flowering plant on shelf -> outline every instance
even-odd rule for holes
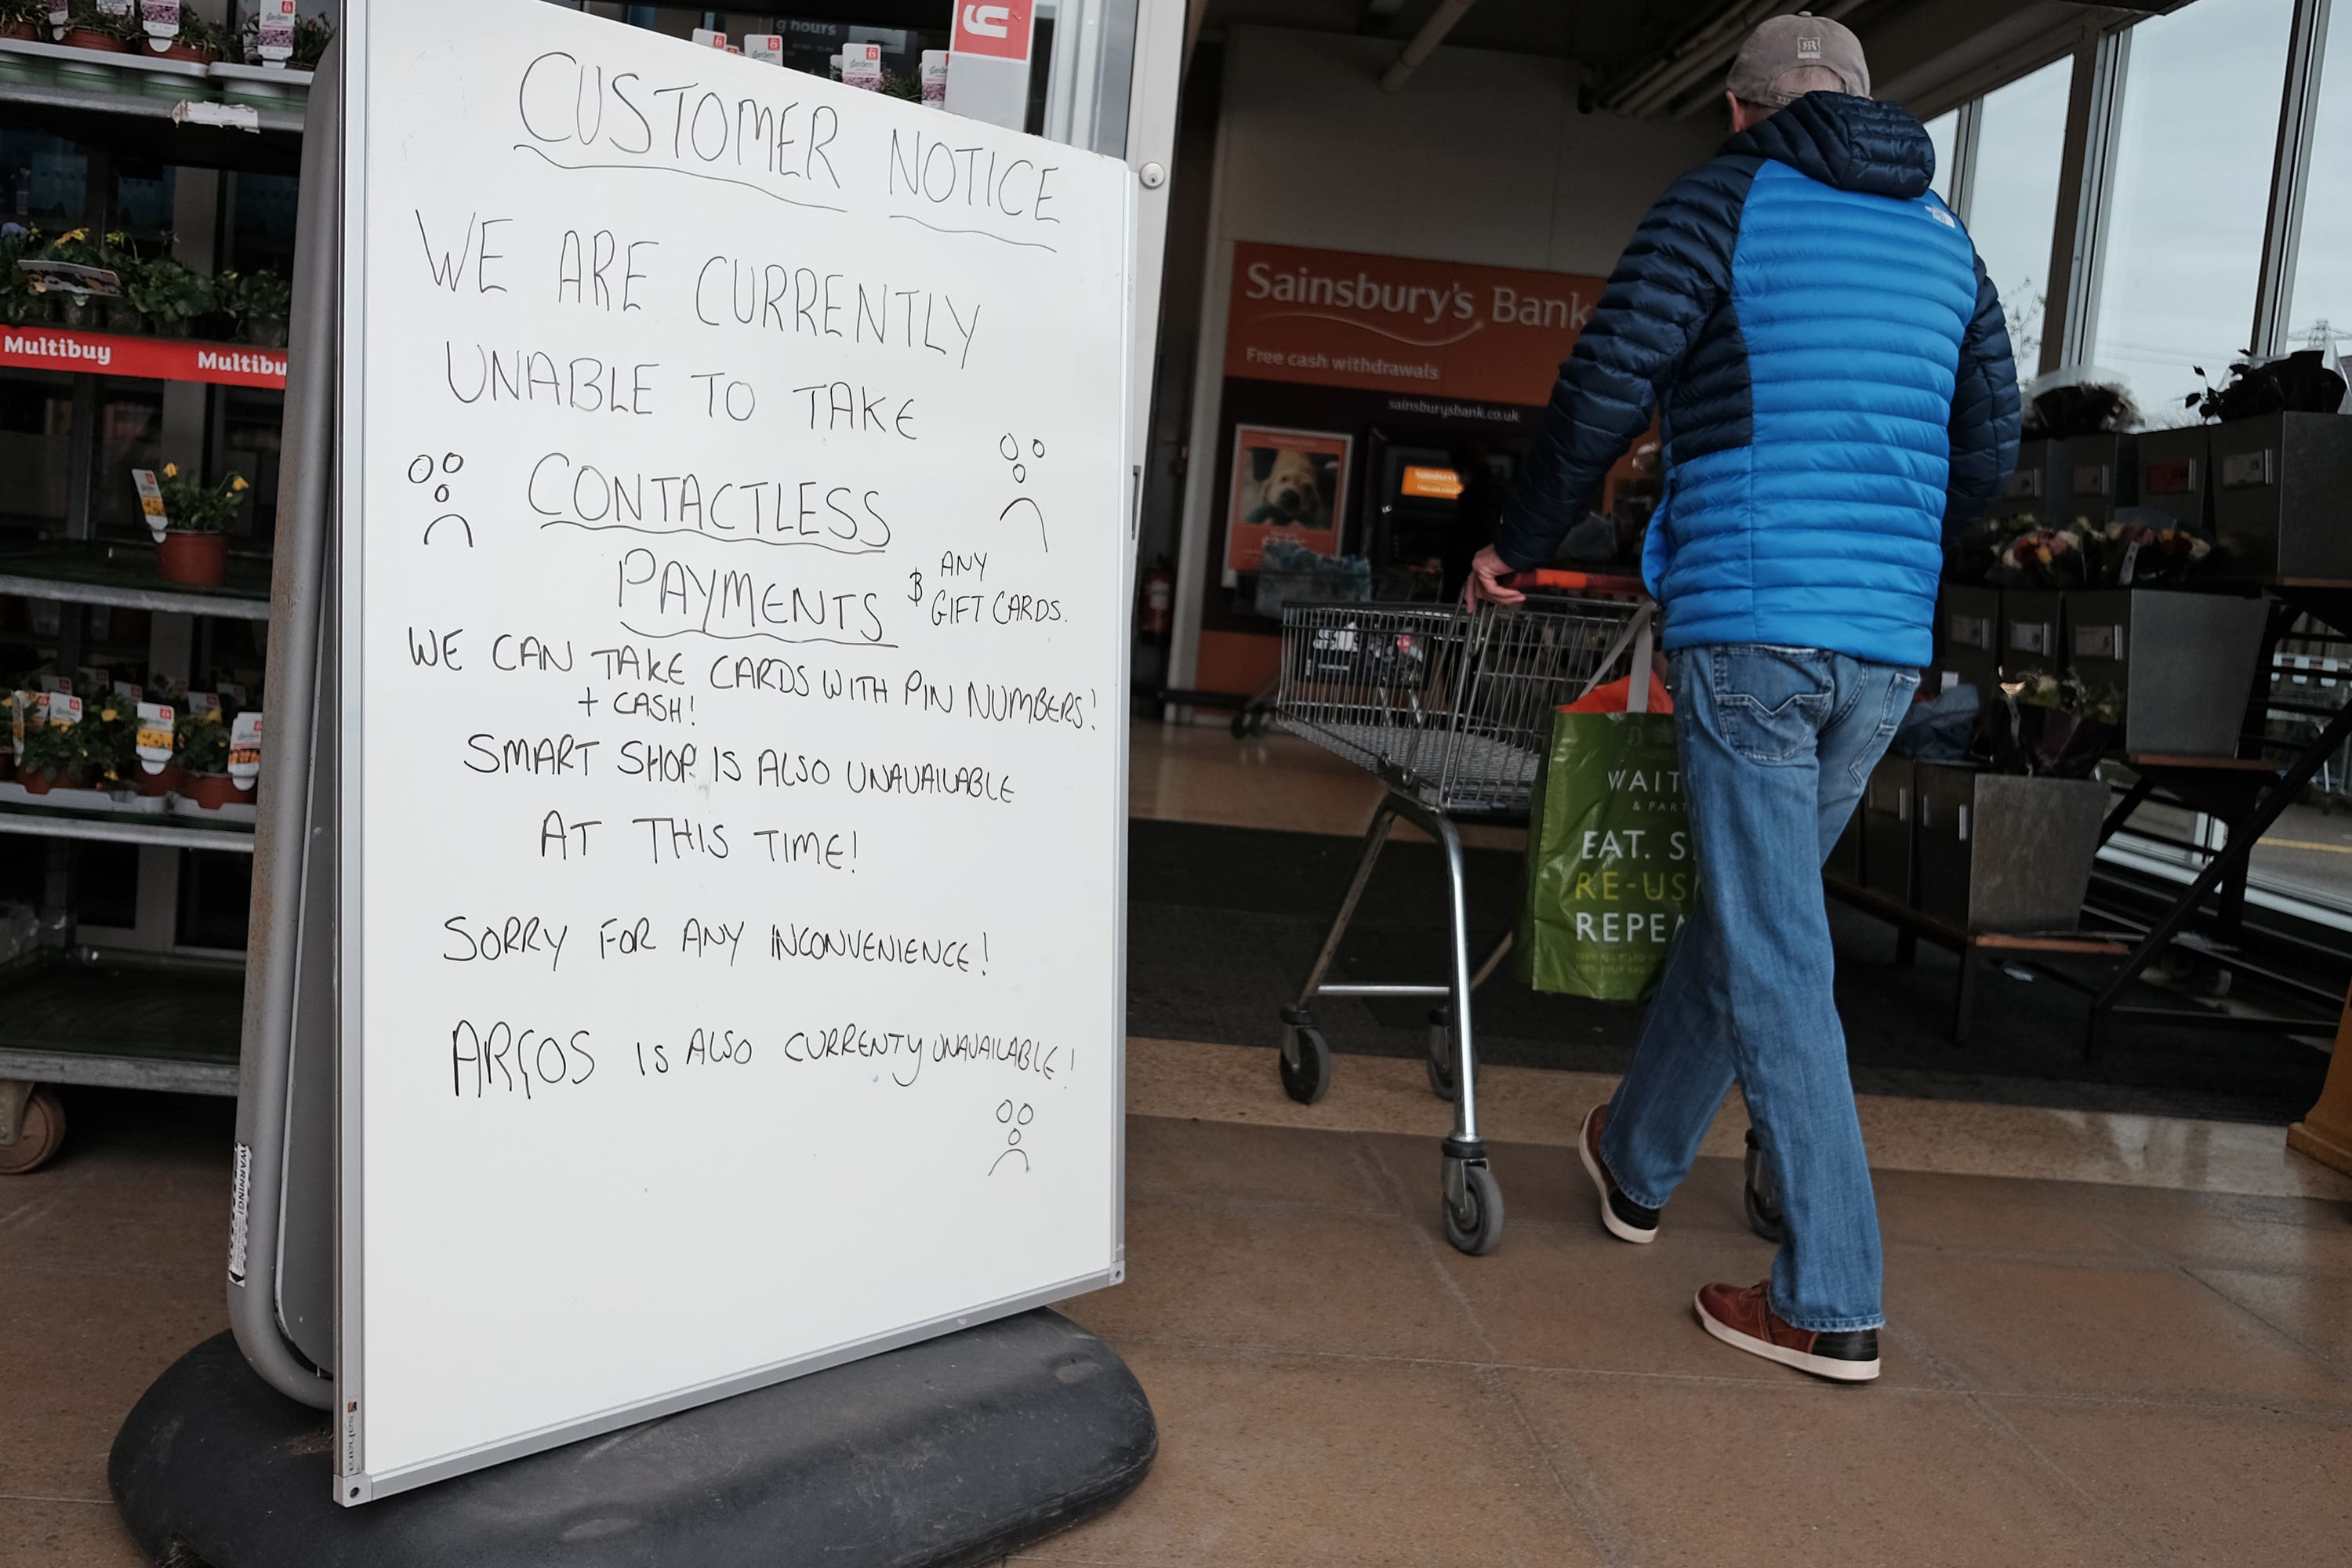
[[[284,347],[291,306],[292,285],[286,278],[267,269],[246,273],[224,272],[217,279],[220,307],[236,314],[246,340],[265,347]]]
[[[142,315],[152,331],[171,336],[185,336],[194,320],[210,313],[220,305],[214,280],[169,258],[159,258],[128,266],[124,273],[125,296],[130,305]]]
[[[61,781],[79,776],[89,762],[83,725],[53,724],[28,715],[20,758],[21,771],[44,775]]]
[[[215,708],[198,711],[191,710],[179,715],[175,725],[173,763],[191,774],[222,773],[226,770],[230,731],[220,710]]]
[[[120,11],[100,5],[94,0],[72,0],[64,30],[101,34],[121,44],[136,44],[143,39],[143,26],[136,5]],[[50,10],[57,9],[53,1]]]
[[[133,767],[136,744],[137,719],[135,706],[120,699],[89,700],[80,727],[83,752],[93,788],[123,783]]]
[[[175,463],[165,464],[159,486],[170,533],[221,533],[243,504],[250,485],[241,475],[232,474],[216,485],[209,486],[183,475]]]

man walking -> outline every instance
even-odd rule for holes
[[[1628,1073],[1612,1101],[1587,1115],[1580,1149],[1611,1235],[1646,1244],[1735,1079],[1781,1182],[1785,1236],[1767,1282],[1705,1285],[1696,1301],[1701,1323],[1718,1341],[1826,1378],[1860,1382],[1877,1376],[1882,1267],[1876,1213],[1832,988],[1833,959],[1819,873],[1929,663],[1942,540],[1989,509],[2016,461],[2021,401],[2000,301],[1967,235],[1930,187],[1935,154],[1923,127],[1903,108],[1873,101],[1860,41],[1839,23],[1801,14],[1769,20],[1746,41],[1729,73],[1733,135],[1717,155],[1672,185],[1637,230],[1560,375],[1517,492],[1468,585],[1471,601],[1516,602],[1503,576],[1542,563],[1662,400],[1668,475],[1644,547],[1643,576],[1664,609],[1685,791],[1702,879],[1701,902],[1677,937]]]

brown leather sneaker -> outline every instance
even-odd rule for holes
[[[1738,1349],[1822,1378],[1843,1382],[1868,1382],[1879,1377],[1878,1331],[1814,1331],[1797,1328],[1782,1321],[1769,1307],[1767,1282],[1743,1289],[1716,1282],[1703,1287],[1695,1300],[1701,1324],[1714,1337]]]
[[[1601,1138],[1607,1110],[1606,1104],[1592,1106],[1584,1121],[1580,1140],[1580,1152],[1583,1166],[1599,1194],[1601,1221],[1608,1232],[1622,1241],[1645,1245],[1656,1237],[1660,1211],[1637,1205],[1621,1191],[1602,1163],[1600,1154]]]

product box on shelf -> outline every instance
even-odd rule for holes
[[[2231,576],[2352,580],[2352,417],[2334,414],[2284,413],[2210,426],[2214,531]]]
[[[2063,480],[2060,471],[2063,456],[2062,444],[2044,439],[2032,439],[2021,442],[2018,463],[2000,499],[1994,505],[1991,515],[2000,520],[2027,514],[2046,521],[2051,521],[2053,502],[2063,495]]]
[[[1916,763],[1916,906],[1922,913],[1970,932],[2031,932],[2072,930],[2077,925],[2109,799],[2108,787],[2100,781],[1995,774],[1958,764]]]
[[[2123,750],[2131,754],[2227,758],[2237,754],[2269,612],[2267,600],[2260,596],[2155,589],[2077,590],[2065,595],[2066,657],[2069,670],[2094,691],[2110,685],[2122,690],[2125,705]]]
[[[2058,675],[2064,671],[2061,628],[2063,622],[2063,595],[2056,591],[2008,589],[2000,593],[2000,662],[2003,677],[2013,681],[2029,670]]]
[[[2210,441],[2208,426],[2192,426],[2179,428],[2140,432],[2136,435],[2134,465],[2137,473],[2137,506],[2163,512],[2179,525],[2202,534],[2211,526],[2209,510]]]
[[[1940,588],[1936,661],[1940,668],[1948,670],[1989,698],[1999,683],[2002,591],[1997,587],[1946,582]]]
[[[2059,521],[2081,520],[2097,527],[2113,521],[2116,507],[2135,504],[2137,497],[2136,437],[2128,433],[2072,437],[2063,442],[2062,471],[2065,481],[2065,503],[2058,511]]]
[[[1907,907],[1913,900],[1913,846],[1914,762],[1910,758],[1890,754],[1882,758],[1867,782],[1860,814],[1862,820],[1861,862],[1865,888]]]

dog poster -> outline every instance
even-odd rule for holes
[[[1244,425],[1235,430],[1232,498],[1227,528],[1227,567],[1241,574],[1257,572],[1266,540],[1286,537],[1309,551],[1327,556],[1338,555],[1352,437],[1347,435]]]

